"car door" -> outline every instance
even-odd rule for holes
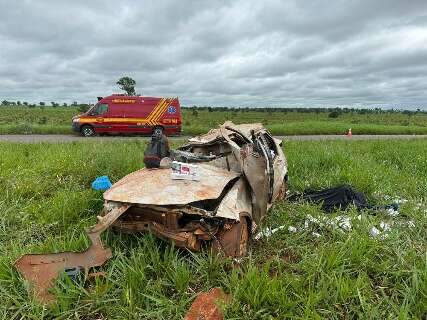
[[[92,121],[93,127],[94,127],[96,132],[106,132],[110,131],[111,127],[111,123],[108,122],[109,106],[107,103],[98,103],[100,104],[96,105],[89,115]]]
[[[112,126],[111,131],[115,132],[116,133],[124,133],[128,132],[128,127],[129,123],[126,117],[126,109],[125,109],[127,105],[124,105],[119,103],[115,103],[113,102],[111,106],[111,114]]]
[[[254,135],[255,142],[242,146],[241,153],[242,168],[251,189],[252,208],[253,210],[252,217],[256,224],[261,220],[266,213],[273,198],[273,186],[274,172],[272,169],[271,157],[269,156],[268,149],[262,135]]]

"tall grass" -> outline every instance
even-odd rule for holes
[[[181,319],[197,293],[219,285],[234,298],[225,310],[227,319],[337,318],[425,318],[427,301],[426,205],[427,191],[427,140],[414,141],[358,141],[288,142],[283,146],[288,158],[291,190],[296,191],[311,187],[324,187],[346,182],[367,193],[371,201],[379,203],[389,202],[385,198],[403,197],[410,200],[401,207],[399,216],[391,218],[384,213],[360,215],[351,207],[345,214],[352,218],[353,227],[348,233],[332,228],[301,230],[308,213],[316,218],[325,216],[316,205],[281,202],[275,205],[262,226],[287,227],[269,238],[253,241],[250,255],[239,263],[213,256],[209,252],[195,253],[177,249],[168,243],[148,235],[126,235],[109,231],[103,235],[105,243],[113,249],[114,256],[102,269],[108,275],[86,284],[74,284],[65,278],[59,280],[54,290],[58,303],[46,309],[28,296],[26,286],[11,263],[23,253],[85,249],[88,243],[83,230],[95,222],[95,217],[102,206],[102,193],[90,190],[90,183],[97,175],[109,175],[113,182],[141,167],[145,144],[137,141],[117,142],[96,142],[61,144],[22,144],[0,143],[0,317],[6,319],[42,319],[46,318],[73,319]],[[381,221],[395,223],[386,239],[370,238],[369,229]],[[285,230],[289,225],[300,229],[295,234]],[[414,221],[415,227],[407,225],[408,220]],[[321,233],[320,237],[313,236],[312,231]],[[344,213],[336,211],[331,217]]]

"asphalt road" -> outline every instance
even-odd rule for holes
[[[48,135],[39,135],[36,134],[32,135],[0,135],[0,142],[31,143],[37,143],[44,142],[51,143],[81,141],[118,141],[141,140],[146,140],[150,137],[134,136],[102,136],[86,138],[81,136],[75,135],[56,134]],[[302,141],[311,140],[371,140],[400,139],[398,140],[407,139],[416,139],[427,138],[427,135],[353,135],[351,138],[344,135],[304,135],[300,136],[278,136],[277,138],[288,140],[298,140]],[[187,139],[189,136],[182,136],[178,137],[171,137],[172,140],[178,140]]]

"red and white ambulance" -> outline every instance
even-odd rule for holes
[[[159,98],[153,97],[131,96],[120,94],[114,94],[110,96],[102,98],[98,98],[98,103],[88,110],[86,113],[73,117],[72,122],[72,127],[75,132],[78,132],[87,137],[100,133],[130,133],[151,134],[156,131],[160,131],[167,135],[179,135],[181,132],[181,126],[182,120],[180,104],[178,98]]]

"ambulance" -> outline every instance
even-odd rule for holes
[[[136,96],[129,96],[121,94],[114,94],[107,97],[98,97],[98,103],[96,104],[85,113],[72,118],[72,129],[86,137],[93,136],[97,134],[109,133],[144,134],[163,133],[167,135],[179,135],[181,132],[181,126],[182,120],[180,104],[178,98],[163,98]]]

